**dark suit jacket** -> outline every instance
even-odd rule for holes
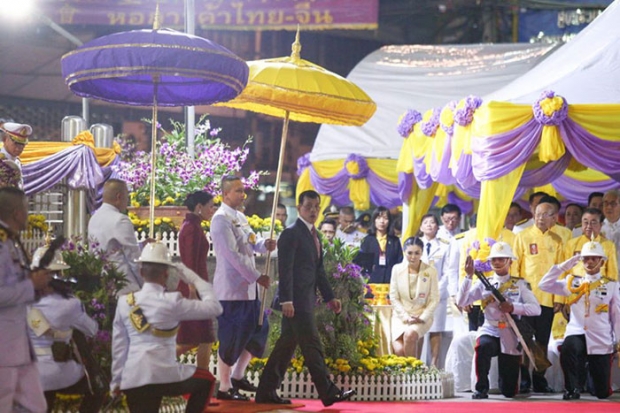
[[[326,276],[323,265],[322,250],[320,256],[316,253],[316,247],[311,233],[305,223],[298,218],[295,223],[284,230],[278,240],[278,265],[279,277],[278,292],[274,305],[275,309],[280,309],[279,303],[292,301],[296,312],[300,311],[307,312],[313,312],[316,305],[317,297],[316,293],[317,287],[326,303],[335,297]]]
[[[372,270],[369,274],[369,283],[390,283],[392,267],[397,264],[403,261],[403,253],[399,238],[392,235],[388,235],[385,256],[386,254],[386,266],[379,266],[380,252],[379,244],[375,235],[367,235],[362,241],[359,252],[370,253],[374,254],[374,258]]]

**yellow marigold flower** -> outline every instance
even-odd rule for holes
[[[160,225],[162,224],[162,220],[160,218],[156,218],[154,221],[154,225]]]
[[[133,207],[140,207],[140,203],[136,201],[131,201],[132,208]]]
[[[166,223],[170,223],[173,221],[170,218],[166,217],[162,217],[161,220],[162,222]]]
[[[161,202],[160,200],[156,198],[154,202],[154,206],[156,207],[161,206]]]

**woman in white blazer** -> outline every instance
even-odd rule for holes
[[[419,357],[418,344],[419,340],[430,328],[433,322],[433,315],[439,302],[438,277],[435,269],[421,261],[424,244],[419,237],[411,237],[404,242],[404,254],[405,260],[393,267],[390,285],[390,298],[393,309],[391,327],[393,352],[400,356],[408,356]]]

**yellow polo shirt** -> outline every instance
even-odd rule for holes
[[[553,307],[553,294],[542,291],[538,288],[539,282],[546,273],[554,264],[559,263],[562,256],[562,251],[563,245],[561,237],[556,233],[550,230],[543,232],[534,225],[525,229],[517,234],[515,241],[514,252],[518,260],[518,275],[530,283],[533,292],[541,305],[549,307]]]

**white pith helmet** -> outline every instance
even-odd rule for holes
[[[581,257],[602,257],[603,259],[607,259],[606,255],[601,244],[595,241],[591,241],[586,243],[582,246],[581,253]]]
[[[171,254],[168,248],[163,243],[159,242],[152,242],[146,244],[143,249],[139,258],[137,261],[144,263],[153,263],[164,264],[173,266]]]
[[[64,260],[60,251],[56,250],[53,258],[49,265],[45,268],[52,271],[58,271],[63,270],[71,268]],[[40,247],[34,252],[31,265],[31,268],[34,269],[39,268],[41,259],[48,249],[48,245]]]
[[[488,259],[496,258],[503,258],[516,259],[509,244],[505,242],[496,242],[492,247]]]

